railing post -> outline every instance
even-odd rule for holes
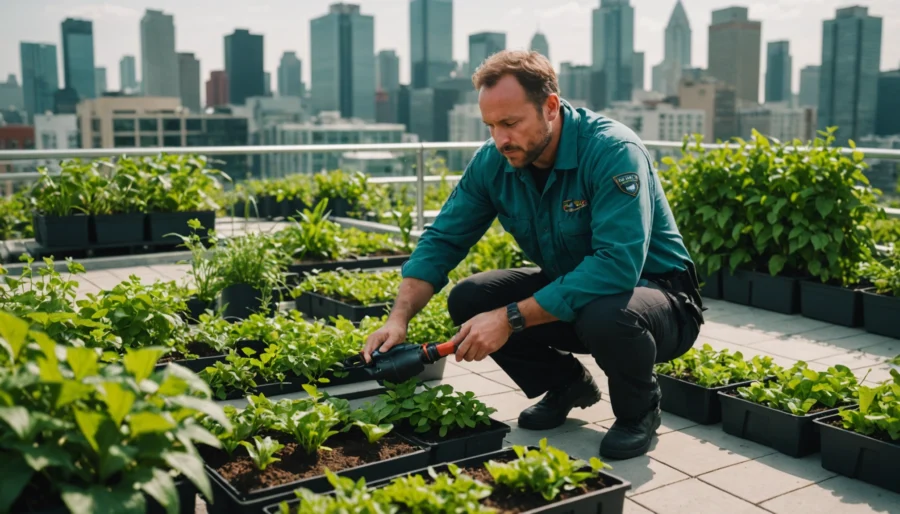
[[[416,197],[416,227],[419,231],[424,230],[424,205],[425,191],[424,170],[425,166],[424,161],[424,156],[425,150],[424,145],[420,145],[417,151],[416,178],[417,178]]]

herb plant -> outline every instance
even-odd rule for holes
[[[260,299],[264,309],[268,306],[272,298],[273,290],[286,286],[283,272],[285,263],[279,247],[269,234],[257,232],[227,239],[217,248],[213,257],[215,265],[219,272],[222,289],[232,285],[243,284],[251,286],[260,293]]]
[[[297,286],[292,294],[296,297],[303,292],[313,292],[348,303],[365,306],[390,302],[395,297],[402,277],[399,271],[384,271],[378,272],[350,271],[341,269],[317,274],[307,274],[306,279]]]
[[[839,412],[844,428],[869,436],[880,436],[885,439],[889,437],[892,441],[900,441],[900,372],[896,368],[889,371],[892,378],[874,387],[859,385],[859,406],[858,410],[843,409]]]
[[[258,470],[263,471],[267,468],[269,464],[282,460],[274,456],[275,454],[283,449],[284,445],[268,436],[262,438],[258,436],[254,436],[252,445],[249,441],[241,441],[240,444],[246,448],[251,459]]]
[[[480,502],[492,494],[492,487],[463,473],[457,465],[449,463],[447,472],[438,473],[430,466],[427,478],[420,474],[397,477],[389,484],[373,491],[373,496],[379,503],[399,506],[402,511],[429,514],[439,514],[447,512],[470,513],[491,513],[493,509],[483,506]]]
[[[709,344],[704,344],[701,349],[692,348],[682,356],[669,362],[656,364],[656,372],[695,383],[702,387],[712,388],[750,380],[760,380],[772,375],[781,367],[774,363],[771,356],[761,357],[756,355],[749,361],[745,360],[741,352],[732,352],[725,350],[716,352]]]
[[[775,380],[764,382],[756,381],[745,387],[737,387],[737,393],[741,398],[800,416],[806,415],[817,410],[827,409],[844,406],[856,403],[858,385],[856,377],[850,369],[842,365],[832,366],[822,373],[809,369],[807,363],[800,361],[788,370],[775,370]]]
[[[202,224],[196,219],[188,220],[188,225],[191,230],[191,235],[187,236],[179,234],[166,234],[181,238],[183,247],[187,249],[191,255],[190,263],[191,268],[187,273],[195,294],[198,299],[208,303],[213,302],[221,289],[222,278],[219,263],[214,250],[218,241],[214,231],[207,231],[207,245],[198,233],[203,230]],[[181,265],[187,262],[180,262]]]

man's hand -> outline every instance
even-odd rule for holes
[[[379,329],[368,336],[363,352],[364,357],[367,363],[371,362],[371,353],[377,350],[384,352],[396,345],[405,341],[407,334],[407,326],[399,322],[390,319]]]
[[[450,340],[457,344],[461,343],[456,352],[456,361],[481,361],[487,356],[501,348],[508,340],[512,333],[512,329],[509,324],[505,307],[476,315],[461,326],[460,331]]]

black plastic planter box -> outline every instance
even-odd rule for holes
[[[700,277],[700,282],[702,283],[701,290],[701,296],[712,299],[722,299],[722,279],[721,281],[722,271],[720,269],[707,276]]]
[[[158,243],[181,244],[181,239],[173,235],[165,236],[169,234],[179,234],[187,236],[195,231],[188,226],[189,219],[198,219],[204,229],[198,231],[201,238],[206,238],[208,229],[215,229],[215,211],[197,211],[195,212],[151,213],[147,216],[147,237],[150,242]]]
[[[458,460],[498,450],[503,446],[503,439],[511,430],[510,425],[491,419],[491,425],[486,429],[473,430],[472,434],[449,437],[439,441],[426,440],[421,436],[404,426],[394,429],[415,443],[424,447],[430,447],[430,465]]]
[[[340,316],[357,323],[367,316],[380,317],[385,314],[391,303],[383,303],[366,306],[353,305],[321,295],[309,292],[304,292],[294,300],[297,310],[315,318],[325,319]]]
[[[187,320],[189,324],[196,324],[202,314],[204,314],[207,309],[213,309],[215,306],[215,302],[207,302],[193,296],[186,301],[187,311],[183,313],[183,317]]]
[[[723,270],[721,275],[722,287],[722,298],[726,301],[743,305],[750,305],[752,286],[752,277],[750,273],[743,270],[736,270],[733,274],[728,270]]]
[[[900,494],[900,442],[886,442],[831,424],[831,422],[840,420],[840,416],[836,414],[831,416],[816,419],[815,423],[820,427],[821,441],[822,465],[825,469],[881,487]]]
[[[819,428],[812,422],[817,418],[830,415],[837,412],[838,408],[826,410],[803,416],[798,416],[746,400],[723,391],[719,392],[722,411],[722,426],[726,433],[765,445],[792,457],[802,457],[817,452],[820,447]]]
[[[834,324],[851,327],[856,327],[862,325],[863,315],[863,305],[862,294],[860,290],[847,288],[839,286],[826,284],[813,280],[805,280],[800,282],[801,300],[801,312],[804,317],[828,322]]]
[[[193,483],[186,479],[180,479],[175,481],[175,485],[179,501],[179,512],[183,514],[194,514],[196,507],[196,500],[197,490]],[[146,505],[146,514],[164,514],[168,511],[160,504],[150,495],[143,493]],[[70,514],[70,510],[63,504],[56,507],[48,508],[38,511],[27,510],[28,514]]]
[[[38,237],[37,241],[46,247],[57,247],[84,248],[89,246],[90,239],[89,216],[82,214],[63,216],[51,216],[35,214],[34,221],[35,232]]]
[[[248,318],[250,315],[261,311],[262,307],[261,292],[249,285],[245,284],[233,284],[224,288],[220,293],[218,300],[218,307],[223,309],[223,318],[230,320],[240,320]],[[269,306],[269,315],[273,314],[277,308],[276,299],[273,297]]]
[[[368,269],[382,267],[400,266],[409,259],[409,254],[402,255],[365,257],[335,261],[294,263],[288,266],[288,271],[301,275],[315,271],[332,271],[338,269],[354,270],[357,269]]]
[[[787,314],[795,314],[800,312],[800,279],[796,278],[777,275],[773,276],[767,273],[753,272],[748,272],[751,276],[751,306],[762,309]]]
[[[863,305],[863,311],[864,327],[867,332],[883,335],[896,338],[900,338],[900,323],[897,322],[900,317],[900,298],[892,296],[878,294],[873,291],[862,291]]]
[[[621,514],[624,510],[625,493],[632,487],[630,483],[614,475],[601,471],[600,475],[607,486],[601,489],[560,501],[550,503],[545,506],[523,512],[531,513],[554,514]],[[491,460],[502,461],[515,460],[517,456],[514,450],[510,448],[503,449],[451,462],[462,469],[469,468],[480,468],[487,462]],[[374,481],[367,481],[368,485],[373,488],[383,487],[391,483],[395,478],[411,475],[420,475],[426,478],[430,476],[427,467],[407,473]],[[279,505],[275,504],[265,507],[265,514],[280,514]],[[435,472],[448,472],[448,463],[433,467]],[[296,506],[300,500],[295,499],[287,503],[291,506]],[[527,450],[538,449],[530,445]]]
[[[346,217],[350,211],[355,210],[355,204],[351,204],[347,199],[339,197],[337,198],[329,198],[326,211],[330,211],[330,216],[337,217]]]
[[[286,484],[254,491],[245,495],[237,490],[214,469],[208,465],[205,465],[206,472],[210,479],[215,502],[207,505],[208,514],[256,514],[269,505],[296,498],[294,491],[300,488],[305,488],[318,493],[324,493],[333,489],[324,474]],[[423,468],[429,465],[429,453],[425,448],[408,454],[370,463],[353,468],[337,471],[337,475],[357,480],[363,476],[368,482],[406,473],[413,470]],[[392,431],[393,435],[403,438]]]
[[[113,244],[137,244],[142,243],[144,238],[145,213],[125,213],[124,214],[96,215],[91,217],[92,226],[91,235],[91,241],[100,245]]]
[[[657,379],[662,393],[660,406],[662,410],[685,418],[700,424],[714,424],[722,421],[722,410],[718,393],[724,390],[733,390],[734,388],[749,385],[752,381],[740,382],[714,388],[707,388],[687,381],[662,374],[657,374]]]
[[[196,373],[198,373],[207,367],[215,365],[216,362],[225,362],[228,351],[226,353],[193,359],[186,359],[171,361],[171,362],[185,367]],[[234,347],[234,351],[239,351],[244,348],[249,348],[253,350],[258,354],[264,351],[268,345],[262,341],[250,340],[243,340],[236,343]],[[155,369],[158,371],[163,369],[170,363],[166,362],[155,365]]]

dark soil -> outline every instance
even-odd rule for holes
[[[206,456],[206,462],[241,493],[246,494],[258,490],[291,483],[304,479],[323,475],[326,468],[335,472],[411,453],[420,449],[395,436],[387,435],[374,444],[369,444],[362,432],[352,431],[347,433],[340,433],[328,439],[326,445],[330,447],[331,451],[320,449],[316,455],[308,455],[288,436],[278,433],[277,438],[285,447],[276,456],[282,460],[271,464],[262,472],[257,469],[243,448],[236,449],[232,457],[221,450]]]
[[[861,435],[865,435],[874,439],[891,444],[900,445],[900,440],[893,440],[887,432],[882,431],[878,431],[871,434],[859,434]],[[847,431],[857,433],[853,430],[844,428],[841,419],[836,419],[828,422],[828,424],[837,428]]]
[[[222,353],[209,346],[206,343],[194,341],[187,344],[185,349],[188,353],[188,355],[178,351],[174,351],[167,354],[160,358],[158,362],[163,363],[182,360],[199,358],[222,355]]]

